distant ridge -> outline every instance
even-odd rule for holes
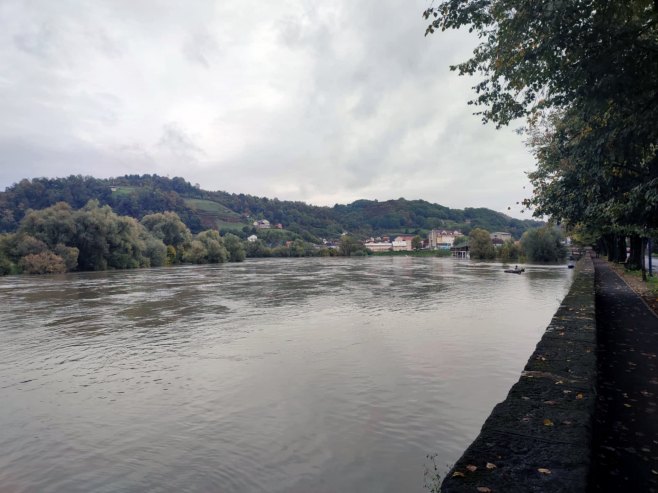
[[[73,208],[80,208],[90,200],[98,200],[101,205],[109,205],[119,214],[140,218],[147,214],[174,210],[194,233],[209,228],[233,232],[242,236],[251,234],[254,220],[265,219],[301,236],[307,241],[320,242],[322,238],[335,238],[345,231],[359,238],[399,233],[424,234],[432,229],[459,230],[467,234],[473,228],[478,227],[493,231],[506,231],[518,239],[526,229],[543,225],[540,221],[516,219],[487,208],[454,209],[422,200],[407,200],[403,198],[384,201],[358,200],[346,205],[316,206],[297,201],[289,201],[221,191],[206,191],[180,177],[171,178],[154,175],[127,175],[115,178],[102,179],[87,176],[73,175],[65,178],[44,178],[24,179],[0,193],[0,232],[14,231],[28,209],[42,209],[61,201],[69,203]]]

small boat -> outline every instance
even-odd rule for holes
[[[526,271],[525,270],[524,268],[520,269],[516,268],[514,269],[508,269],[504,270],[505,273],[509,273],[520,274]]]

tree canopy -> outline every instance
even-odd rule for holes
[[[16,273],[51,274],[79,270],[127,269],[140,267],[159,266],[187,261],[193,263],[217,263],[245,260],[245,251],[240,238],[230,234],[222,238],[216,230],[207,230],[193,236],[174,212],[167,212],[146,216],[141,223],[131,217],[118,215],[107,205],[102,206],[95,200],[91,200],[77,211],[63,201],[40,211],[28,210],[21,222],[17,232],[0,234],[0,275]]]
[[[648,236],[658,228],[658,93],[658,2],[650,0],[611,2],[607,0],[445,0],[423,12],[429,22],[426,35],[438,30],[466,28],[477,33],[480,43],[470,59],[451,68],[463,75],[477,75],[481,77],[475,86],[476,97],[470,102],[479,108],[483,121],[503,126],[522,116],[527,119],[530,144],[537,159],[537,169],[528,175],[535,190],[524,204],[535,209],[535,215],[549,214],[553,219],[597,233],[601,237],[608,235]]]
[[[490,233],[482,228],[475,228],[470,232],[469,239],[469,250],[471,258],[483,260],[484,259],[494,259],[496,255],[495,248],[491,240]]]
[[[563,237],[558,229],[550,226],[529,230],[522,236],[520,243],[523,250],[528,260],[535,261],[553,262],[562,260],[566,255],[566,249],[563,243]]]

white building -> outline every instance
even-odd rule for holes
[[[378,252],[391,251],[393,247],[391,242],[373,242],[369,241],[364,244],[365,247],[373,252]]]

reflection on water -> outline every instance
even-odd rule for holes
[[[37,277],[11,277],[0,280],[0,464],[2,491],[23,492],[242,491],[246,492],[423,491],[423,468],[427,454],[436,453],[436,464],[453,462],[476,435],[493,405],[504,398],[569,287],[572,273],[563,266],[527,266],[523,276],[503,274],[501,265],[431,258],[383,257],[358,259],[264,259],[237,264]]]

